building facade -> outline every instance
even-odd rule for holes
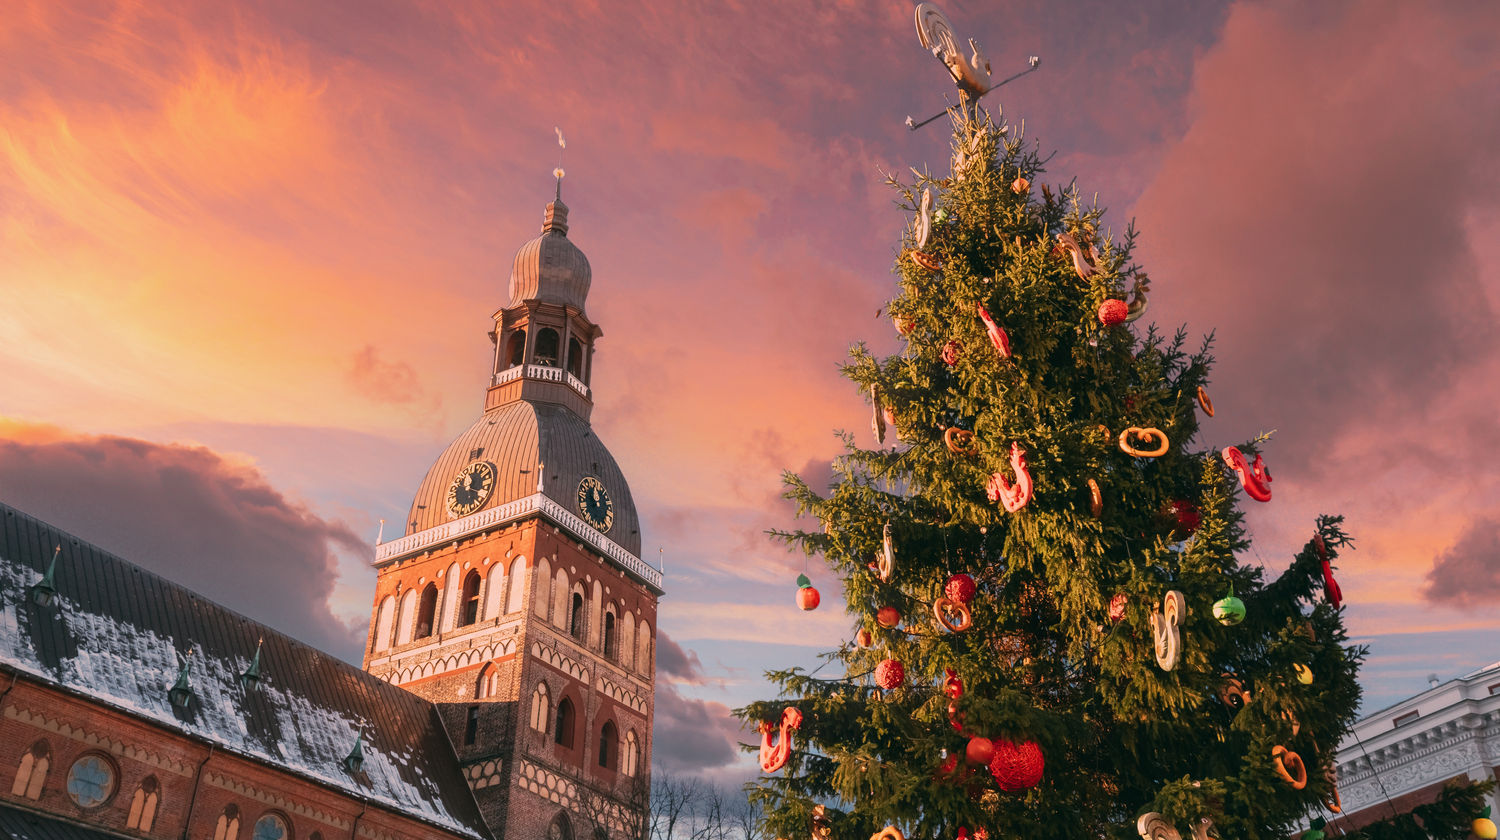
[[[1340,745],[1336,760],[1342,815],[1321,814],[1335,826],[1352,830],[1434,800],[1445,784],[1455,780],[1481,781],[1495,778],[1500,766],[1500,662],[1442,683],[1433,676],[1430,689],[1361,719]],[[1496,805],[1496,796],[1492,793],[1490,803]]]
[[[642,834],[649,792],[656,615],[662,575],[640,559],[639,520],[624,475],[591,428],[593,353],[602,331],[584,311],[592,274],[587,259],[567,238],[567,207],[559,200],[547,205],[542,235],[523,245],[513,262],[506,305],[493,315],[494,362],[479,417],[440,454],[416,490],[405,533],[376,547],[376,590],[362,668],[344,663],[7,506],[0,505],[0,834],[21,840],[97,840],[108,837],[198,840],[455,840],[632,838]]]
[[[438,456],[416,491],[404,535],[377,548],[377,583],[364,667],[371,673],[432,701],[441,710],[486,820],[517,837],[565,836],[583,826],[589,835],[634,836],[645,817],[653,708],[654,634],[661,575],[641,560],[639,522],[626,479],[591,427],[593,354],[602,331],[585,313],[592,272],[585,256],[568,238],[568,208],[559,199],[547,205],[542,234],[519,248],[513,263],[507,304],[493,315],[493,365],[480,416]]]

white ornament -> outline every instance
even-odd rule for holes
[[[1145,840],[1181,840],[1179,833],[1171,824],[1167,823],[1161,814],[1157,812],[1148,812],[1138,819],[1137,827],[1139,835]]]
[[[1158,665],[1165,671],[1172,671],[1179,661],[1181,649],[1181,622],[1186,613],[1185,596],[1180,591],[1172,590],[1165,594],[1162,612],[1153,612],[1150,619],[1154,638],[1155,657]]]
[[[933,3],[923,2],[916,6],[916,26],[921,44],[945,65],[960,88],[970,95],[976,97],[984,94],[992,87],[991,66],[978,43],[973,39],[968,40],[973,55],[967,59],[961,54],[951,26],[945,15]]]

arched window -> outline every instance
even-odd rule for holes
[[[507,349],[506,356],[509,367],[521,365],[524,360],[526,333],[524,329],[513,332],[510,337]]]
[[[582,378],[583,348],[580,342],[575,338],[570,338],[568,344],[567,368],[568,372],[581,380]]]
[[[546,682],[539,682],[534,692],[530,720],[530,724],[533,729],[540,732],[548,731],[550,712],[550,693]]]
[[[481,578],[477,570],[471,570],[464,578],[460,595],[459,617],[458,626],[464,626],[475,623],[478,619],[479,601]]]
[[[132,798],[126,827],[143,832],[150,832],[157,810],[159,798],[159,784],[155,776],[149,776],[141,781]]]
[[[636,670],[644,674],[649,675],[653,673],[654,665],[652,658],[652,642],[650,625],[643,619],[639,625],[637,639]]]
[[[414,638],[419,639],[431,636],[433,632],[437,606],[438,590],[434,583],[428,583],[422,592],[417,610],[416,624]]]
[[[637,772],[640,753],[639,739],[636,733],[632,728],[627,734],[623,759],[623,772],[628,776],[634,776]]]
[[[600,767],[611,769],[617,769],[618,759],[618,734],[617,729],[613,721],[608,721],[602,726],[598,746],[598,763]]]
[[[488,663],[481,668],[476,682],[475,695],[476,699],[484,699],[491,696],[492,690],[491,682],[496,670],[492,665]]]
[[[233,804],[228,804],[217,820],[213,840],[237,840],[240,821],[240,813],[238,807]]]
[[[289,825],[286,819],[273,812],[267,812],[258,819],[254,825],[252,835],[252,840],[292,840]]]
[[[382,600],[378,610],[373,643],[373,651],[378,652],[386,650],[391,645],[396,603],[394,596],[388,596]]]
[[[412,641],[415,618],[417,595],[416,591],[408,589],[405,594],[401,597],[398,615],[395,644],[402,645]]]
[[[39,799],[50,765],[50,747],[46,741],[38,741],[21,757],[11,791],[11,795],[34,800]]]
[[[606,658],[613,660],[617,657],[618,647],[615,615],[612,610],[605,612],[603,624],[603,652]]]
[[[574,836],[566,812],[559,812],[547,827],[546,840],[573,840]]]
[[[555,367],[559,366],[559,346],[560,340],[557,330],[550,328],[542,328],[537,334],[536,344],[534,350],[534,364]]]
[[[65,789],[70,801],[82,808],[95,808],[105,803],[114,795],[118,779],[118,774],[114,765],[108,758],[98,753],[87,753],[76,760],[70,768],[66,780]]]
[[[576,639],[583,639],[585,621],[584,612],[584,597],[579,591],[572,594],[569,627],[569,633]]]
[[[505,613],[511,613],[519,612],[522,608],[523,604],[526,563],[524,558],[518,557],[512,563],[507,577],[508,593],[506,598]]]
[[[564,698],[558,703],[556,718],[556,724],[554,736],[555,743],[569,749],[574,749],[575,712],[573,704],[569,698]]]
[[[547,619],[550,615],[549,608],[552,602],[551,590],[553,585],[551,577],[550,565],[545,558],[538,558],[534,574],[533,608],[536,615],[543,619]]]
[[[633,613],[627,610],[624,614],[620,629],[620,663],[623,667],[630,668],[634,664],[635,641],[635,625]]]
[[[488,621],[498,617],[503,613],[506,594],[505,563],[496,561],[491,567],[487,575],[484,590],[484,601],[483,618]]]

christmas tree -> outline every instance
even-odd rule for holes
[[[1184,329],[1168,337],[1145,325],[1149,278],[1132,259],[1134,230],[1113,238],[1076,188],[1049,189],[1035,145],[968,102],[955,113],[950,172],[888,179],[910,217],[896,266],[901,288],[887,308],[905,350],[886,359],[856,345],[843,371],[872,402],[874,447],[863,449],[849,433],[826,492],[788,473],[786,496],[822,527],[779,534],[839,575],[852,624],[850,640],[817,669],[773,672],[782,697],[738,710],[744,721],[762,726],[762,777],[750,794],[766,811],[768,836],[865,838],[892,826],[909,837],[1114,838],[1195,836],[1261,840],[1288,836],[1306,816],[1339,812],[1333,757],[1358,708],[1360,648],[1348,646],[1332,564],[1351,543],[1336,515],[1317,518],[1286,569],[1275,576],[1241,559],[1249,545],[1240,507],[1271,502],[1272,478],[1261,457],[1268,440],[1212,441],[1211,341],[1189,350]],[[1369,836],[1461,837],[1480,800],[1473,788],[1449,794],[1453,819],[1374,829]],[[818,596],[804,587],[797,605],[816,608]]]

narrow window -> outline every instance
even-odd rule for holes
[[[570,699],[564,698],[559,703],[556,716],[556,728],[554,736],[555,743],[569,749],[574,749],[574,708]]]
[[[582,594],[575,592],[572,597],[569,630],[570,634],[576,639],[582,640],[584,632],[584,599]]]
[[[507,359],[509,368],[523,364],[524,359],[526,333],[524,329],[517,331],[510,336],[507,352]]]
[[[491,684],[491,677],[494,672],[493,666],[487,663],[480,671],[476,682],[475,695],[475,699],[485,699],[491,696],[493,688]]]
[[[477,570],[471,570],[465,578],[462,587],[459,626],[465,626],[475,623],[478,617],[479,601],[479,594],[481,579]]]
[[[598,747],[598,763],[600,767],[615,770],[618,758],[616,754],[618,737],[617,729],[613,721],[606,721],[601,730]]]
[[[133,795],[127,821],[127,828],[138,830],[144,833],[151,830],[157,809],[159,784],[154,776],[148,776],[142,781]]]
[[[414,635],[416,639],[432,636],[436,614],[438,590],[434,583],[429,583],[422,592],[417,612],[416,627]]]
[[[556,330],[551,328],[543,328],[538,332],[534,352],[534,364],[556,367],[559,365],[559,336]]]
[[[613,661],[617,656],[616,620],[613,612],[606,612],[604,616],[603,639],[603,652],[605,657]]]
[[[231,804],[226,806],[216,822],[213,840],[237,840],[240,817],[240,813],[237,805]]]
[[[479,706],[470,706],[468,709],[464,737],[464,745],[473,745],[476,741],[479,718]]]
[[[623,770],[626,775],[632,776],[636,774],[639,758],[639,742],[635,730],[631,729],[627,734]]]
[[[540,682],[534,692],[531,719],[531,727],[538,732],[547,732],[550,710],[550,695],[549,690],[545,682]]]
[[[11,791],[12,795],[33,800],[39,799],[50,765],[50,748],[46,741],[38,741],[21,757]]]
[[[568,344],[567,368],[569,373],[581,380],[582,376],[583,346],[576,338],[570,338]]]

